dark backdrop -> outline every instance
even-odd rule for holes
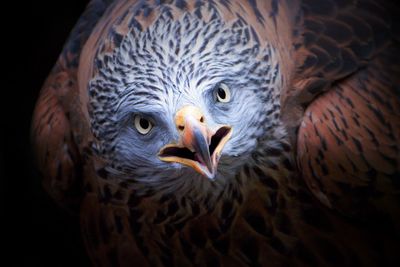
[[[33,1],[29,4],[18,1],[10,5],[2,4],[2,26],[0,30],[1,42],[6,48],[1,50],[2,80],[1,97],[1,113],[0,186],[2,196],[0,218],[3,226],[0,238],[1,249],[9,263],[2,257],[3,266],[90,266],[82,242],[79,230],[78,218],[69,216],[54,203],[42,189],[39,175],[34,167],[30,146],[29,133],[33,109],[40,89],[45,79],[55,62],[69,33],[87,4],[89,0],[74,0],[60,1]]]

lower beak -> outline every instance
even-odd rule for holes
[[[180,132],[180,139],[178,144],[169,144],[165,146],[160,150],[159,155],[160,160],[168,162],[176,162],[191,167],[199,173],[210,179],[214,178],[216,174],[218,164],[223,147],[229,139],[232,133],[232,128],[229,126],[222,126],[215,131],[208,128],[204,121],[204,117],[198,108],[190,106],[182,108],[179,112],[178,110],[175,121]]]

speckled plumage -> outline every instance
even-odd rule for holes
[[[399,95],[398,38],[392,18],[398,13],[396,7],[387,1],[235,1],[114,1],[92,0],[74,29],[57,63],[41,91],[34,115],[32,133],[39,167],[43,174],[45,187],[54,198],[67,208],[80,211],[82,233],[93,264],[99,266],[362,266],[395,265],[400,262],[397,251],[399,247],[400,100]],[[225,124],[233,127],[232,136],[223,149],[215,178],[209,180],[185,165],[161,161],[156,156],[161,147],[179,138],[180,134],[174,123],[175,113],[187,104],[199,107],[210,127]],[[145,114],[155,125],[148,135],[139,135],[132,126],[135,114]],[[216,104],[211,94],[221,82],[231,89],[232,102]]]

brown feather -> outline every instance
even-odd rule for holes
[[[118,37],[126,35],[134,26],[146,30],[160,14],[160,6],[168,6],[174,19],[195,9],[195,1],[147,1],[150,11],[145,15],[137,5],[140,1],[116,1],[92,0],[73,31],[60,58],[45,84],[37,103],[32,128],[32,136],[39,168],[43,173],[45,186],[51,195],[63,205],[80,205],[81,228],[87,249],[94,265],[99,266],[335,266],[378,266],[400,261],[397,250],[400,220],[399,204],[400,148],[399,51],[390,16],[395,10],[386,8],[386,1],[323,1],[311,0],[279,1],[273,0],[215,1],[225,21],[231,23],[240,16],[251,25],[263,46],[267,43],[276,48],[276,57],[280,64],[281,118],[290,135],[290,143],[285,139],[279,140],[279,153],[270,151],[257,160],[257,166],[244,166],[234,179],[242,188],[226,188],[230,195],[221,195],[216,204],[171,196],[161,196],[150,190],[140,196],[131,184],[111,179],[104,167],[104,161],[91,153],[93,137],[89,127],[88,92],[87,83],[98,70],[94,63],[96,55],[112,51],[118,46]],[[199,10],[205,21],[210,19],[207,7]]]

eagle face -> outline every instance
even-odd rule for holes
[[[279,68],[270,45],[261,45],[253,29],[247,25],[238,23],[228,24],[216,16],[206,23],[189,13],[177,20],[161,15],[145,30],[135,28],[118,40],[111,32],[103,41],[103,48],[110,39],[114,42],[113,50],[99,49],[96,55],[94,75],[89,83],[91,129],[96,138],[95,149],[99,156],[106,160],[108,172],[125,180],[134,180],[147,184],[160,185],[174,191],[179,185],[186,184],[190,187],[199,184],[227,181],[232,177],[255,150],[262,133],[278,124],[279,97],[278,76]]]

